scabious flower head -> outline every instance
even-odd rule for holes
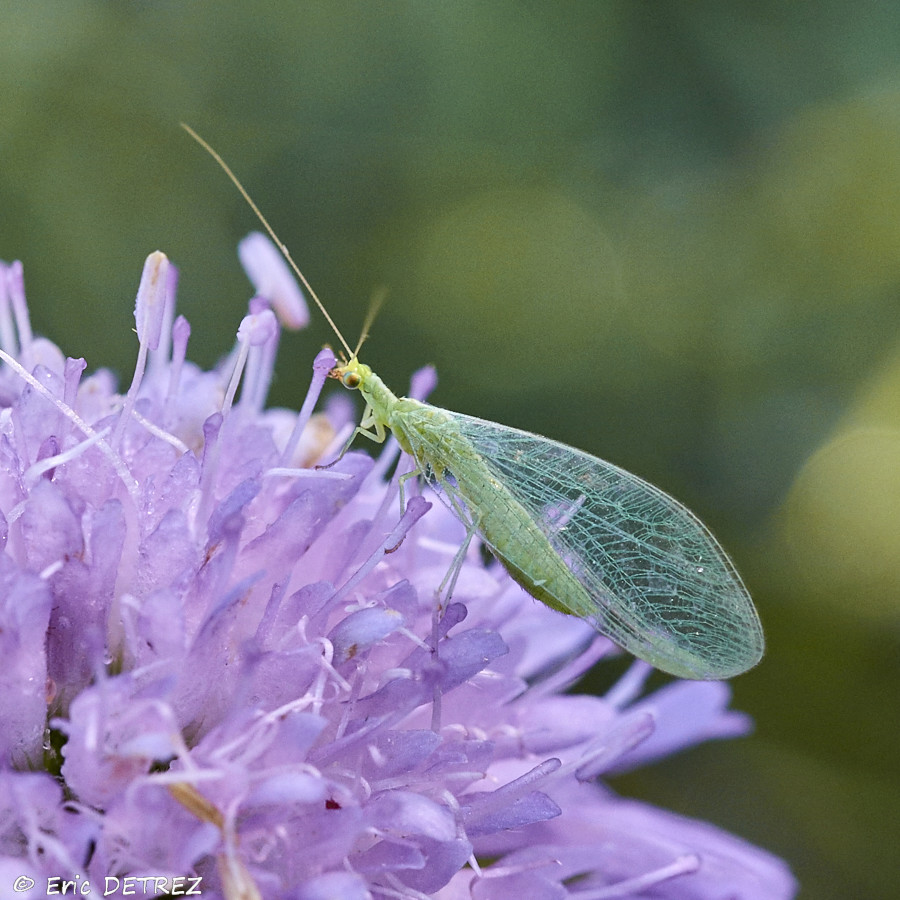
[[[66,881],[109,897],[185,892],[188,878],[201,878],[202,897],[300,900],[391,898],[736,898],[768,900],[793,896],[794,882],[783,862],[718,830],[614,795],[601,778],[704,740],[744,733],[748,719],[727,709],[728,688],[721,683],[677,682],[644,697],[647,666],[637,662],[603,698],[564,692],[614,647],[582,623],[542,607],[472,546],[462,564],[452,600],[440,607],[434,594],[465,537],[459,521],[428,492],[410,497],[401,515],[396,489],[397,447],[390,441],[377,458],[351,451],[329,467],[354,425],[345,396],[312,413],[334,355],[321,351],[300,413],[265,408],[281,323],[305,323],[303,297],[266,240],[255,235],[241,245],[241,258],[257,290],[230,354],[210,372],[186,361],[190,327],[174,310],[177,272],[162,253],[151,254],[143,271],[135,309],[138,351],[134,378],[123,394],[105,369],[85,377],[85,364],[31,333],[19,263],[0,269],[0,682],[0,892],[40,898]],[[427,369],[414,378],[411,395],[423,397],[435,382]]]

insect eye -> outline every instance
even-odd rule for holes
[[[349,389],[357,389],[361,382],[361,376],[356,372],[346,372],[341,379],[344,386]]]

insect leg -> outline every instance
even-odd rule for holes
[[[387,436],[384,424],[373,416],[372,407],[367,405],[360,423],[355,429],[339,454],[332,462],[321,466],[316,466],[316,469],[327,469],[339,462],[350,448],[357,435],[362,435],[377,443],[384,443]]]
[[[451,597],[469,547],[476,532],[474,526],[469,526],[465,538],[454,556],[449,568],[436,592],[437,597],[442,595],[446,588],[446,593],[445,602],[449,602]]]
[[[445,496],[450,505],[453,512],[466,529],[466,535],[459,549],[454,556],[448,571],[437,590],[437,596],[446,592],[445,602],[449,602],[467,552],[473,538],[477,532],[477,524],[474,518],[460,501],[452,487],[446,480],[442,478],[441,484]]]
[[[401,517],[405,511],[406,505],[404,491],[404,483],[411,478],[414,478],[422,472],[417,468],[402,475],[398,479],[400,509]],[[390,549],[386,549],[385,553],[394,553],[402,544],[405,537]]]
[[[445,576],[435,592],[432,616],[432,629],[433,653],[436,659],[439,659],[440,636],[440,623],[443,610],[449,602],[453,592],[471,542],[476,533],[475,525],[467,521],[465,513],[451,494],[447,493],[453,508],[467,528],[466,536],[456,552]],[[442,699],[440,688],[435,685],[432,701],[432,729],[436,732],[440,730]]]
[[[359,426],[355,429],[341,454],[342,457],[347,451],[358,434],[363,436],[377,443],[382,443],[386,440],[387,434],[384,423],[375,417],[371,406],[367,406],[365,410]]]
[[[409,479],[414,478],[422,474],[421,470],[418,467],[402,475],[398,479],[399,496],[401,516],[406,509],[405,494],[405,484]]]
[[[350,442],[357,433],[361,434],[378,443],[383,443],[386,438],[386,432],[384,423],[376,417],[372,406],[367,404],[362,417],[360,424],[355,430]]]

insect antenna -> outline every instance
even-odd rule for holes
[[[369,335],[369,331],[387,295],[387,288],[383,287],[378,289],[372,298],[362,328],[361,333],[352,357],[356,358],[363,344]]]
[[[348,354],[350,354],[350,348],[347,342],[308,281],[292,258],[286,246],[277,235],[237,177],[215,149],[186,123],[180,123],[185,131],[202,147],[207,151],[223,170],[238,190],[264,227],[306,290],[312,298]]]

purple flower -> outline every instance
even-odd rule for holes
[[[748,719],[727,709],[729,689],[722,683],[678,682],[644,696],[648,666],[637,662],[604,698],[565,692],[614,646],[581,622],[544,608],[471,547],[459,574],[453,599],[438,615],[435,593],[465,535],[459,521],[427,491],[398,509],[396,442],[388,441],[377,459],[352,451],[328,469],[355,424],[344,395],[313,412],[334,356],[319,352],[300,413],[264,407],[282,323],[305,323],[303,297],[266,240],[256,235],[241,244],[241,258],[257,289],[228,358],[208,373],[186,361],[189,325],[174,313],[177,272],[161,252],[147,258],[135,309],[139,346],[134,378],[123,395],[107,370],[84,377],[85,364],[31,333],[19,263],[0,269],[0,645],[5,663],[0,678],[0,894],[40,897],[68,882],[107,896],[166,894],[200,878],[203,897],[303,900],[386,898],[766,898],[793,897],[796,884],[783,862],[712,827],[615,796],[601,778],[706,740],[745,733]],[[435,381],[427,369],[414,378],[411,394],[424,397]]]

